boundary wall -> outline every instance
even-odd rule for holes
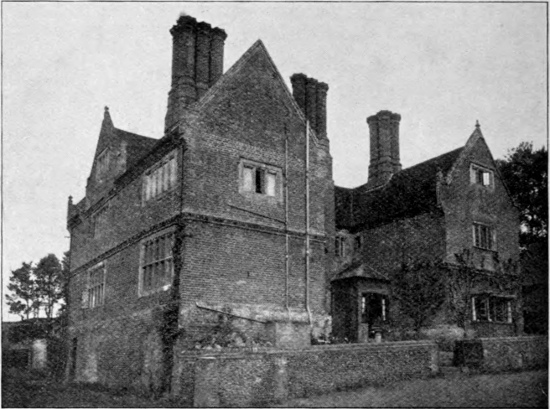
[[[548,338],[544,336],[522,336],[518,337],[481,338],[473,340],[465,340],[456,342],[458,347],[460,342],[462,345],[461,358],[456,356],[459,352],[459,348],[455,348],[455,359],[459,361],[458,364],[476,367],[483,371],[492,372],[498,372],[514,370],[527,370],[544,368],[548,368]],[[480,344],[480,347],[474,348],[474,343]]]
[[[239,352],[179,352],[175,358],[172,392],[174,398],[197,407],[234,406],[247,406],[267,402],[276,402],[291,398],[296,398],[371,385],[378,385],[397,380],[426,377],[438,373],[438,352],[436,344],[431,341],[406,341],[378,344],[355,344],[315,346],[300,350],[285,350],[270,348],[259,348],[255,351]]]

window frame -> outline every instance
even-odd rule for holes
[[[282,169],[273,165],[262,163],[243,158],[241,158],[239,164],[239,193],[245,196],[259,198],[261,197],[273,200],[282,201],[283,182],[284,184]],[[268,175],[274,176],[273,194],[268,194]],[[250,169],[252,177],[251,182],[246,184],[245,169]],[[250,184],[250,187],[246,186]]]
[[[490,169],[486,167],[475,163],[471,163],[470,170],[470,183],[492,189],[494,186],[494,170]]]
[[[178,185],[178,158],[177,151],[172,151],[145,171],[143,175],[142,190],[142,203],[144,204],[156,199],[159,199],[169,192],[173,191]]]
[[[141,297],[150,295],[159,292],[168,290],[172,285],[173,278],[175,273],[174,266],[174,260],[173,247],[175,239],[175,233],[176,227],[173,226],[157,232],[141,240],[139,244],[139,252],[140,250],[139,261],[138,288],[138,296]],[[170,261],[170,272],[168,277],[165,277],[165,283],[162,285],[151,286],[151,288],[145,288],[145,268],[154,265],[162,264],[164,268],[167,261]],[[171,237],[171,244],[172,244],[170,256],[168,257],[154,259],[149,262],[145,263],[147,249],[146,246],[150,243],[162,238],[165,240],[169,237]],[[155,277],[152,275],[151,281],[155,283]],[[157,271],[153,268],[153,274]],[[165,252],[168,247],[164,247]],[[166,269],[163,274],[166,275]]]
[[[497,233],[495,228],[491,225],[484,223],[474,221],[472,225],[472,238],[474,247],[486,251],[497,251]]]
[[[95,309],[105,305],[106,272],[106,266],[105,262],[101,262],[86,270],[86,282],[84,291],[82,293],[81,308],[86,309]],[[92,275],[100,271],[102,274],[102,279],[92,283]]]
[[[480,323],[487,322],[502,324],[513,324],[512,301],[513,297],[489,295],[475,295],[471,297],[472,307],[472,321]],[[485,310],[483,314],[480,314],[480,310],[478,306],[484,305]],[[499,312],[496,308],[500,308],[503,310]]]
[[[335,256],[343,258],[346,257],[347,253],[347,236],[337,235],[335,237]]]

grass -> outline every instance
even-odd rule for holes
[[[122,407],[182,407],[181,402],[175,402],[165,398],[154,399],[145,395],[141,396],[122,390],[110,390],[99,385],[89,384],[64,384],[59,380],[49,377],[46,373],[24,371],[13,369],[2,369],[2,407],[14,408],[25,407]]]
[[[548,373],[543,371],[475,375],[467,376],[463,375],[455,378],[437,378],[399,382],[388,386],[379,388],[369,387],[353,391],[339,392],[313,397],[289,400],[277,406],[284,407],[435,407],[514,407],[548,407]]]
[[[335,392],[325,395],[289,400],[277,405],[279,407],[516,407],[548,407],[548,371],[524,372],[462,376],[454,378],[438,378],[404,381],[381,387],[371,387],[343,392]],[[3,369],[2,384],[2,407],[169,407],[182,407],[182,402],[176,402],[165,398],[154,399],[145,395],[141,396],[122,390],[114,391],[98,385],[75,384],[65,385],[41,372],[27,372],[11,369]]]

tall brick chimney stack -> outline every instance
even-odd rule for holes
[[[326,83],[320,82],[313,78],[309,78],[305,75],[300,73],[291,76],[291,82],[293,90],[293,96],[309,122],[311,127],[315,131],[319,138],[327,138],[327,130],[326,123],[327,119],[326,110],[326,102],[328,87]]]
[[[212,29],[211,34],[210,64],[210,75],[209,86],[211,86],[220,78],[223,73],[224,42],[227,37],[227,35],[224,30],[216,27]]]
[[[369,176],[367,186],[372,187],[380,186],[388,182],[391,178],[393,174],[401,170],[399,147],[399,125],[401,118],[399,114],[388,111],[381,111],[376,114],[367,118],[370,134],[370,155]]]
[[[195,18],[188,16],[181,16],[170,31],[173,38],[172,76],[171,88],[168,99],[168,106],[165,121],[165,131],[169,129],[176,124],[183,110],[191,104],[201,98],[204,94],[223,74],[223,54],[224,42],[227,36],[224,30],[217,28],[212,28],[210,24],[203,22],[198,22]]]

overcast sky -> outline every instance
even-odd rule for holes
[[[290,89],[290,75],[300,72],[328,83],[328,131],[334,163],[335,184],[349,188],[367,182],[369,150],[366,118],[384,108],[401,114],[401,161],[405,168],[463,145],[473,131],[477,119],[495,158],[500,158],[522,141],[533,141],[537,148],[547,143],[546,4],[398,3],[263,3],[3,3],[3,281],[5,287],[11,270],[19,267],[22,261],[37,261],[51,251],[60,257],[69,245],[66,223],[67,196],[72,195],[76,203],[83,197],[103,114],[103,107],[108,104],[115,127],[151,137],[161,138],[170,82],[171,38],[169,31],[182,11],[227,31],[225,50],[225,71],[258,39],[262,40]]]

